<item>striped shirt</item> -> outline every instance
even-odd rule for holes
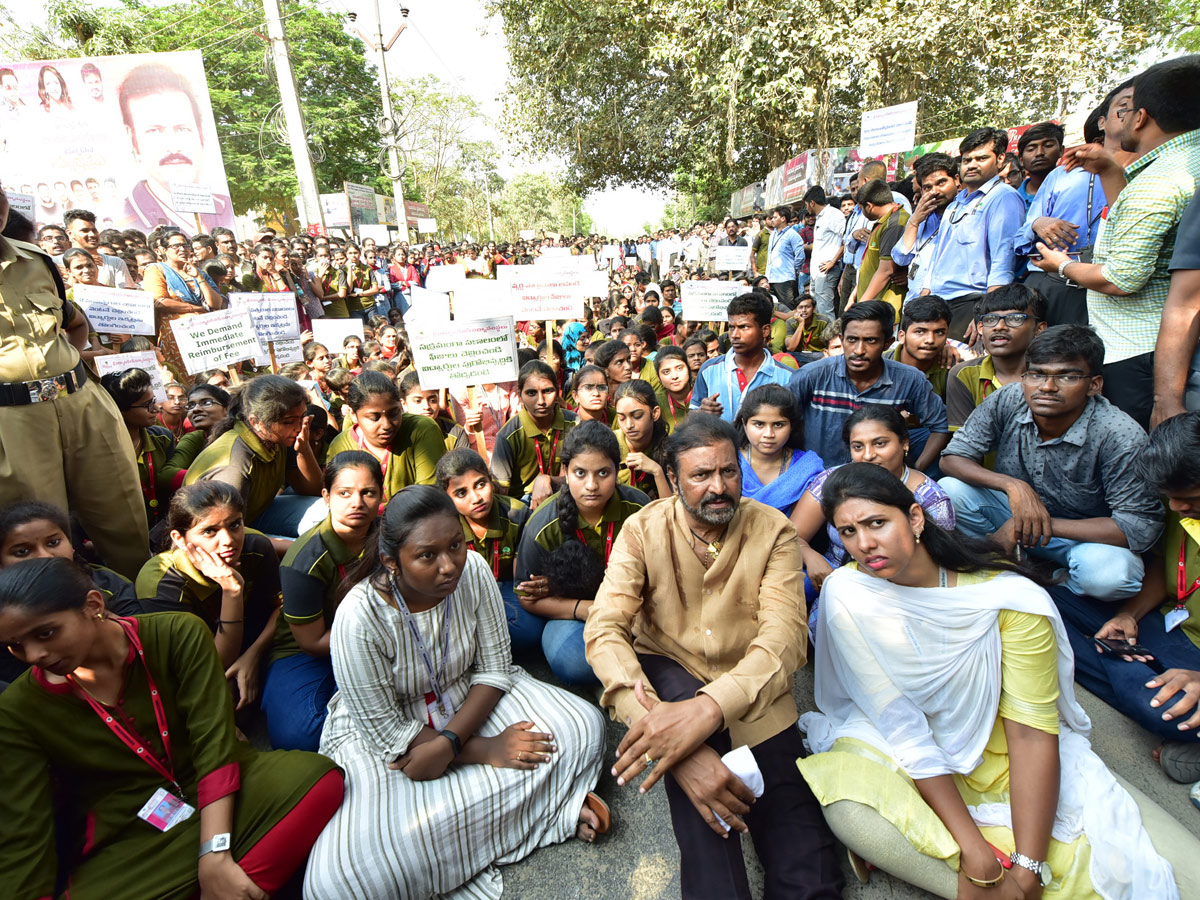
[[[793,377],[790,388],[801,409],[805,410],[805,448],[817,453],[829,468],[851,461],[849,448],[841,436],[845,421],[854,411],[869,403],[890,405],[917,418],[922,426],[934,433],[948,433],[945,405],[924,374],[916,368],[885,358],[881,360],[883,369],[878,379],[863,391],[858,391],[846,373],[844,356],[834,356],[803,366]]]
[[[1086,293],[1090,323],[1105,345],[1106,365],[1154,351],[1170,279],[1169,266],[1180,221],[1200,182],[1200,128],[1178,135],[1133,161],[1125,170],[1128,183],[1117,198],[1099,232],[1093,258],[1105,279],[1128,295],[1112,296],[1091,290]]]

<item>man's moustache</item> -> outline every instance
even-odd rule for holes
[[[721,494],[708,494],[701,500],[700,504],[701,508],[706,507],[718,502],[724,502],[732,505],[734,501],[730,495],[723,493]]]
[[[181,164],[194,165],[193,161],[185,155],[176,153],[162,158],[158,164],[161,166],[176,164]]]

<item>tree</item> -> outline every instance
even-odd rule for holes
[[[590,233],[593,227],[592,219],[582,208],[582,197],[566,185],[560,176],[543,173],[525,173],[511,178],[504,187],[498,220],[501,232],[513,236],[521,230],[550,231],[562,234]]]
[[[46,29],[36,29],[6,49],[17,56],[35,59],[188,49],[201,49],[228,181],[235,209],[294,214],[298,186],[280,112],[277,82],[265,36],[264,12],[258,0],[227,0],[199,11],[193,3],[149,8],[128,0],[116,11],[66,0],[49,0]],[[311,0],[286,0],[283,6],[284,23],[320,190],[341,191],[344,180],[368,184],[385,194],[392,190],[377,160],[378,135],[374,127],[381,107],[373,69],[367,64],[362,43],[346,34],[338,17],[320,10]]]

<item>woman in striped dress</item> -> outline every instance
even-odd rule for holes
[[[347,769],[347,801],[320,836],[310,859],[303,892],[308,900],[340,900],[344,897],[417,900],[443,895],[456,898],[500,898],[503,883],[497,866],[517,862],[535,849],[576,836],[589,841],[608,827],[608,810],[590,790],[598,779],[604,746],[604,722],[597,708],[576,696],[537,681],[511,663],[504,607],[487,561],[468,550],[455,508],[448,495],[432,486],[414,485],[401,490],[389,501],[379,534],[379,554],[365,553],[360,580],[342,602],[331,631],[331,651],[338,692],[331,700],[320,751]]]

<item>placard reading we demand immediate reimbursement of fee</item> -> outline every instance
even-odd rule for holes
[[[208,370],[251,359],[260,351],[260,344],[249,314],[242,310],[222,310],[200,315],[184,316],[170,322],[188,374],[196,375]]]

